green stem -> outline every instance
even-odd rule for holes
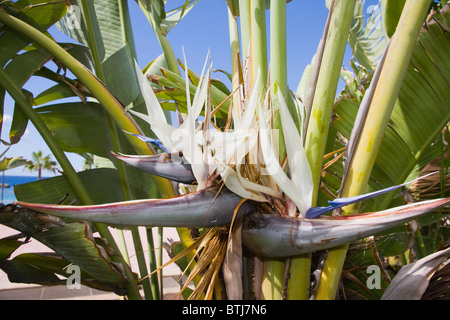
[[[155,30],[155,34],[157,37],[158,42],[159,42],[164,54],[169,70],[170,70],[178,75],[181,75],[178,65],[176,57],[170,44],[166,36],[162,35],[160,31],[161,30]]]
[[[156,249],[154,245],[154,242],[152,228],[146,228],[147,236],[148,247],[149,251],[154,253],[149,255],[149,263],[150,271],[152,272],[158,268],[158,262],[155,256],[154,252]],[[151,291],[155,300],[160,300],[161,298],[159,282],[158,277],[159,277],[159,273],[155,273],[150,276],[151,280]]]
[[[91,52],[97,77],[101,80],[105,79],[104,78],[102,68],[102,64],[103,58],[101,54],[100,55],[101,49],[97,45],[98,42],[95,36],[100,33],[96,18],[94,21],[95,11],[94,2],[92,1],[81,0],[80,2],[82,10],[82,15],[84,19],[86,26],[89,45],[89,48]],[[101,35],[98,36],[101,37]]]
[[[348,248],[348,244],[343,245],[329,250],[321,273],[318,287],[316,296],[316,300],[334,300],[336,295],[338,286],[346,255]]]
[[[419,259],[425,257],[426,255],[426,248],[423,236],[421,231],[419,227],[415,232],[415,241],[416,241],[419,253]]]
[[[156,266],[159,270],[157,274],[159,281],[159,291],[160,297],[162,300],[164,295],[163,288],[163,270],[158,268],[162,267],[163,261],[163,238],[164,228],[162,227],[158,227],[157,230],[157,238],[155,251],[156,253]]]
[[[242,61],[246,61],[246,58],[249,53],[249,48],[251,45],[251,17],[250,4],[251,0],[239,0],[239,4],[240,24],[241,35],[242,57],[241,56]]]
[[[131,56],[133,57],[137,57],[135,46],[134,38],[132,29],[131,24],[129,9],[127,0],[119,0],[119,11],[121,16],[122,26],[122,31],[124,42],[128,44],[130,48]]]
[[[355,0],[335,0],[334,5],[329,9],[332,10],[330,25],[325,41],[326,41],[314,96],[305,143],[305,148],[312,172],[314,187],[312,206],[316,205],[321,174],[324,153],[327,140],[332,110],[344,55],[346,47],[348,33],[353,16],[353,12],[355,5]]]
[[[285,269],[285,264],[284,260],[271,259],[269,260],[264,260],[263,265],[261,289],[261,298],[265,300],[281,300],[282,298]]]
[[[352,159],[352,165],[342,189],[342,197],[348,197],[361,194],[365,191],[380,145],[396,99],[405,74],[422,25],[431,2],[431,0],[408,0],[404,7],[397,29],[392,39],[377,83],[367,116],[370,121],[366,121]],[[348,246],[344,246],[329,251],[325,264],[327,271],[322,273],[318,290],[317,299],[334,299],[336,294],[340,277]],[[357,206],[348,206],[345,213],[357,213]]]
[[[0,9],[0,21],[12,28],[18,31],[43,47],[56,58],[66,65],[91,92],[117,122],[125,125],[125,127],[137,133],[139,132],[134,123],[125,113],[119,102],[115,99],[100,81],[94,76],[79,62],[52,40],[36,29],[24,22],[8,14],[2,9]],[[62,151],[63,157],[56,151],[59,147],[49,131],[46,133],[46,126],[36,114],[37,128],[41,129],[40,133],[48,144],[61,166],[64,170],[66,175],[70,180],[81,202],[85,204],[91,204],[93,202],[73,169]],[[107,226],[96,224],[96,227],[103,236],[118,254],[120,251],[111,234]],[[129,291],[130,298],[140,298],[140,295],[133,281],[130,281],[131,287]],[[137,140],[131,143],[144,153],[148,147]],[[134,279],[131,271],[122,256],[120,262],[124,263],[126,273],[129,279]]]
[[[271,56],[270,75],[270,89],[274,93],[279,89],[287,100],[289,92],[287,84],[287,67],[286,60],[287,56],[286,43],[286,1],[272,0],[270,14],[270,52]],[[254,60],[252,60],[252,69],[256,72],[258,68],[261,72],[260,77],[262,87],[265,87],[267,80],[267,71],[264,71],[264,67],[267,66],[265,30],[265,26],[262,22],[265,18],[265,8],[264,1],[256,1],[252,0],[252,51]],[[282,300],[285,271],[286,266],[285,261],[274,259],[264,259],[263,264],[261,287],[261,298],[265,299],[276,300]],[[280,137],[278,146],[281,162],[285,157],[285,149],[284,138],[282,134],[280,117],[278,111],[274,117],[274,121],[273,128],[280,131]],[[272,94],[272,101],[277,101],[277,94]]]
[[[158,25],[148,7],[146,6],[152,6],[152,4],[142,1],[138,1],[140,7],[146,16],[152,27],[163,52],[167,63],[170,70],[180,76],[181,76],[176,57],[170,43],[167,38],[163,33],[160,26]]]
[[[99,30],[99,26],[93,15],[95,15],[95,8],[92,1],[81,0],[83,17],[87,27],[88,40],[94,63],[95,70],[98,78],[102,81],[105,79],[102,64],[101,48],[97,45],[101,42],[101,34],[95,30]],[[142,279],[149,273],[147,268],[139,231],[137,227],[130,227],[131,232],[140,274]],[[125,200],[131,200],[134,198],[131,190],[131,183],[128,178],[127,169],[123,162],[119,161],[116,164],[122,188],[123,195]],[[107,115],[112,145],[115,152],[119,152],[121,149],[119,135],[116,125],[110,115]],[[130,35],[129,28],[126,28],[127,15],[126,4],[120,3],[120,13],[122,21],[121,25],[124,27],[123,34],[123,39],[124,44],[133,39],[132,35]],[[150,279],[146,277],[142,282],[145,299],[150,300],[153,298],[151,290]],[[118,230],[119,234],[124,232],[122,230]],[[124,257],[128,262],[130,257]],[[134,47],[130,51],[135,52]]]
[[[149,273],[147,267],[143,248],[138,227],[130,227],[131,232],[137,260],[139,270],[141,277],[145,277]],[[151,285],[149,278],[145,278],[141,283],[143,288],[144,294],[146,300],[152,300],[156,297],[152,294]]]
[[[287,81],[287,52],[286,29],[286,1],[271,0],[270,17],[270,77],[271,89],[276,83],[286,100],[290,96]]]
[[[117,233],[119,242],[120,252],[121,252],[124,259],[127,263],[129,266],[130,264],[130,262],[128,250],[126,242],[125,237],[123,230],[117,230]]]
[[[287,283],[287,300],[308,300],[311,280],[310,281],[311,267],[311,253],[298,256],[292,258],[290,266],[289,271],[290,276]]]
[[[259,71],[259,80],[261,84],[261,88],[265,88],[267,83],[268,69],[267,49],[266,36],[265,0],[251,0],[251,78],[252,87],[255,86],[256,77]]]
[[[323,157],[327,140],[332,108],[339,78],[343,58],[345,50],[348,32],[353,14],[353,9],[355,5],[355,0],[350,0],[342,1],[336,0],[330,10],[333,10],[330,16],[330,24],[340,26],[326,30],[323,41],[327,41],[326,42],[321,61],[324,61],[321,65],[316,86],[311,115],[308,126],[305,144],[306,151],[313,175],[314,188],[315,192],[313,193],[312,206],[316,206],[319,189],[320,177]],[[287,299],[301,300],[308,299],[309,295],[311,264],[311,254],[307,254],[292,258],[290,269],[290,277],[287,288]]]
[[[231,62],[232,86],[232,92],[235,92],[232,99],[233,107],[237,114],[240,114],[239,107],[239,95],[236,90],[240,84],[239,63],[240,63],[239,56],[239,34],[237,22],[237,18],[233,16],[231,11],[228,7],[229,34],[230,36]]]

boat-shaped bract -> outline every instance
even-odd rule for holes
[[[38,212],[68,218],[115,225],[179,227],[206,227],[223,226],[231,223],[236,209],[240,208],[235,217],[239,218],[250,211],[251,203],[245,203],[240,207],[241,198],[224,187],[223,189],[210,188],[167,199],[157,199],[137,200],[105,204],[81,206],[59,205],[54,205],[22,202],[18,201],[12,204]]]
[[[316,219],[282,217],[272,214],[262,214],[256,213],[246,216],[243,231],[243,243],[252,251],[260,256],[273,258],[282,257],[288,257],[330,248],[367,237],[404,223],[424,214],[435,210],[450,203],[450,198],[444,198],[414,203],[379,212],[342,216],[322,216]]]
[[[180,183],[191,184],[195,182],[196,180],[193,174],[191,166],[180,153],[166,153],[158,155],[125,155],[112,152],[111,153],[114,157],[127,164],[148,173],[172,180]]]

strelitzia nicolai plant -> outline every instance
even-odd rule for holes
[[[208,106],[206,92],[208,83],[207,76],[202,79],[191,107],[188,99],[188,109],[193,112],[187,117],[186,126],[175,128],[163,122],[155,122],[151,115],[162,111],[158,101],[146,82],[142,82],[150,117],[139,115],[148,121],[169,153],[162,156],[153,156],[150,162],[148,156],[135,156],[117,155],[122,161],[150,172],[168,177],[167,166],[173,170],[170,179],[177,181],[197,181],[196,191],[171,199],[143,200],[92,206],[68,206],[36,204],[17,202],[18,206],[61,217],[85,220],[112,225],[160,226],[206,228],[223,227],[231,224],[237,219],[244,217],[243,244],[259,256],[270,258],[284,258],[314,251],[326,249],[388,229],[448,203],[450,199],[438,199],[370,214],[341,217],[320,217],[322,213],[390,191],[398,186],[370,194],[346,199],[337,199],[331,203],[330,207],[322,208],[311,207],[312,181],[305,183],[311,175],[304,149],[297,142],[302,140],[297,130],[284,132],[290,138],[285,140],[288,159],[295,159],[295,166],[290,167],[291,177],[287,176],[275,155],[276,146],[271,137],[272,133],[266,120],[271,119],[268,93],[262,104],[257,94],[253,94],[240,119],[236,121],[236,128],[241,130],[240,134],[215,131],[215,139],[203,139],[211,129],[200,124],[195,128],[195,121],[204,105]],[[293,122],[280,91],[277,92],[282,122],[285,128],[292,128]],[[210,298],[215,286],[213,282],[205,294]],[[254,164],[245,159],[258,158],[262,160]],[[209,240],[216,239],[209,232],[204,237]],[[193,297],[200,297],[202,292],[194,291]],[[220,260],[214,265],[222,265]],[[166,162],[169,155],[172,161]],[[242,166],[251,168],[242,170]],[[222,242],[229,240],[222,237]],[[201,259],[197,264],[204,263]],[[245,139],[251,143],[245,144]],[[174,155],[179,157],[177,162]]]
[[[278,81],[264,94],[264,88],[266,73],[257,66],[262,62],[254,62],[252,68],[256,78],[252,80],[254,84],[244,104],[236,103],[228,126],[234,130],[210,129],[212,111],[208,99],[209,71],[201,78],[191,106],[188,84],[187,89],[188,113],[184,123],[178,128],[170,126],[164,119],[161,106],[145,78],[139,82],[146,101],[147,114],[132,113],[147,120],[158,137],[157,144],[167,150],[167,154],[150,157],[146,156],[116,155],[121,160],[151,173],[184,183],[196,182],[196,186],[187,188],[196,191],[171,199],[130,201],[121,203],[93,206],[65,206],[34,204],[19,202],[15,205],[54,215],[110,224],[129,225],[191,227],[212,228],[187,249],[202,248],[198,269],[193,268],[189,280],[199,272],[201,267],[214,266],[207,269],[208,276],[197,283],[198,290],[191,297],[200,298],[204,290],[207,298],[212,297],[212,292],[219,296],[214,284],[205,289],[208,279],[216,280],[223,261],[227,262],[224,253],[227,243],[239,241],[237,233],[233,232],[233,226],[243,217],[242,243],[260,257],[267,258],[266,266],[278,263],[271,258],[284,258],[308,254],[314,251],[326,249],[375,233],[449,203],[447,199],[439,199],[371,214],[339,217],[322,217],[317,215],[382,193],[337,199],[327,208],[316,208],[316,203],[319,169],[322,161],[323,153],[317,145],[307,144],[304,150],[302,128],[306,128],[306,141],[315,135],[315,129],[310,120],[307,127],[306,120],[292,117],[292,108],[288,107],[290,99],[283,91]],[[312,114],[322,114],[325,120],[320,120],[317,125],[324,126],[329,119],[330,101],[314,102]],[[315,94],[319,95],[321,85],[328,90],[338,78],[327,76],[319,76]],[[346,3],[337,1],[332,7],[335,18],[344,13]],[[241,287],[236,296],[232,290],[227,291],[229,297],[242,298]],[[195,123],[203,108],[205,117],[201,124]],[[234,288],[239,287],[239,283],[228,280],[227,287]],[[293,99],[293,104],[297,110],[302,109],[298,100]],[[325,100],[334,100],[334,93],[329,93]],[[284,156],[285,151],[286,160],[280,163],[278,155]],[[273,139],[277,130],[282,139]],[[222,252],[215,261],[210,257]],[[423,15],[424,9],[420,7],[417,12]],[[302,123],[301,128],[297,129],[296,121]],[[420,24],[422,20],[418,17],[413,20]],[[238,253],[233,262],[241,258]],[[335,266],[334,271],[339,274],[339,268]],[[322,59],[329,60],[324,52]],[[322,129],[321,139],[326,139]],[[331,287],[329,297],[334,295]],[[229,232],[231,237],[222,237]],[[243,83],[248,88],[252,86],[247,83]],[[368,232],[361,234],[361,228]],[[146,137],[138,136],[148,142]]]

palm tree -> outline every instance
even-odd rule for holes
[[[42,176],[42,170],[46,170],[50,171],[54,173],[58,171],[57,164],[56,162],[51,160],[51,155],[46,155],[44,158],[42,155],[42,151],[36,151],[38,152],[33,152],[32,155],[33,160],[28,160],[23,169],[27,169],[33,172],[34,171],[38,171],[38,180],[41,180]]]

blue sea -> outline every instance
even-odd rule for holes
[[[7,204],[13,201],[17,200],[14,193],[14,186],[17,185],[30,182],[37,181],[37,176],[9,176],[5,174],[3,178],[1,174],[0,175],[0,183],[4,183],[9,185],[11,187],[7,188],[1,188],[1,184],[0,187],[0,202]]]

